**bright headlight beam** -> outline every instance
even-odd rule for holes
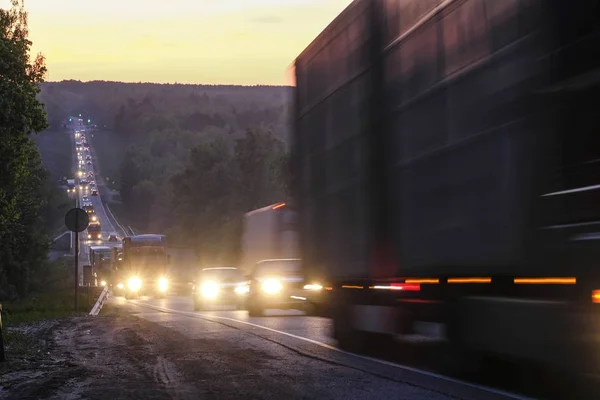
[[[243,285],[239,285],[234,289],[235,293],[240,294],[244,294],[249,292],[249,288],[248,285],[242,284]]]
[[[162,277],[161,277],[158,282],[158,285],[159,291],[164,292],[167,290],[168,286],[168,282],[166,278]]]
[[[282,285],[281,284],[278,280],[274,279],[266,279],[262,284],[262,290],[269,294],[273,294],[277,293],[282,289]]]
[[[305,291],[306,290],[311,290],[318,291],[323,289],[323,286],[319,284],[308,284],[304,286]]]
[[[141,287],[142,282],[141,281],[138,277],[131,277],[128,282],[128,286],[131,291],[138,291]]]
[[[217,283],[210,281],[209,281],[202,284],[201,289],[202,296],[208,298],[214,298],[218,295],[219,289],[219,287]]]

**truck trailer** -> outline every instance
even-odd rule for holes
[[[343,348],[362,347],[399,334],[417,332],[422,322],[437,324],[457,354],[490,353],[554,365],[570,370],[597,370],[599,360],[600,254],[600,186],[596,177],[600,163],[600,121],[595,104],[600,74],[598,9],[593,1],[527,0],[355,0],[295,59],[295,118],[292,155],[293,173],[292,190],[298,212],[301,252],[307,277],[332,287],[333,334]]]
[[[280,202],[248,212],[244,215],[241,245],[241,256],[238,268],[245,274],[250,273],[258,261],[270,259],[282,259],[297,258],[299,254],[299,245],[298,232],[296,224],[296,212],[292,210],[284,203]]]
[[[111,248],[107,246],[88,246],[89,255],[89,259],[96,282],[95,283],[96,285],[100,284],[105,286],[111,282],[112,275]]]

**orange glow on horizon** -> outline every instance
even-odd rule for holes
[[[296,57],[352,0],[181,0],[168,6],[157,0],[105,0],[101,2],[85,2],[74,0],[27,0],[24,5],[29,14],[29,37],[32,42],[32,54],[43,52],[48,68],[48,80],[57,81],[66,79],[135,82],[227,84],[253,85],[289,85],[289,65]],[[11,0],[0,0],[0,8],[9,8]]]

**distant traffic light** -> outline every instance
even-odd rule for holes
[[[69,118],[69,122],[72,122],[72,118]]]
[[[83,114],[79,114],[79,117],[83,116],[81,115]]]
[[[89,119],[86,121],[89,123],[91,123],[91,120]]]

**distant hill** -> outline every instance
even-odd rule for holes
[[[82,114],[92,119],[99,127],[128,136],[135,136],[158,130],[183,130],[195,132],[203,131],[208,127],[216,127],[230,134],[241,134],[248,128],[258,128],[270,130],[283,141],[287,142],[289,131],[289,115],[292,98],[292,87],[283,86],[184,85],[180,84],[130,83],[99,81],[83,82],[70,80],[58,82],[47,82],[42,84],[39,99],[45,104],[51,126],[59,127],[66,116]]]

